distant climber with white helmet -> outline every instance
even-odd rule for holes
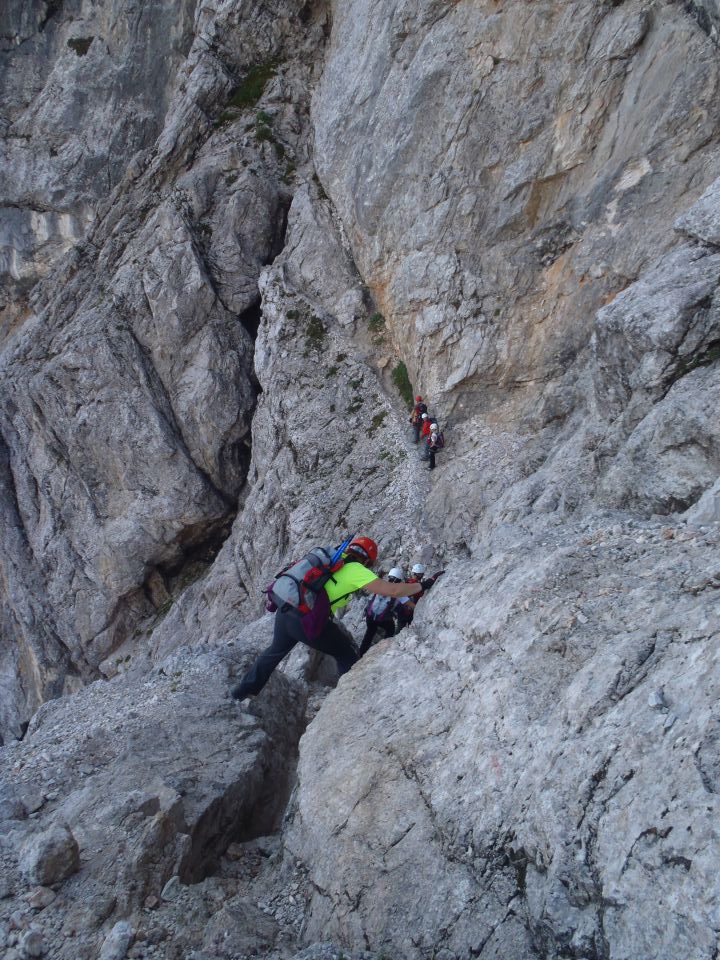
[[[360,658],[369,650],[378,631],[382,633],[384,638],[393,636],[396,632],[394,614],[398,605],[410,602],[409,598],[392,598],[387,596],[375,595],[368,603],[365,610],[366,630],[359,651]],[[405,581],[404,573],[400,567],[393,567],[388,574],[388,583],[401,583]]]
[[[402,607],[395,610],[395,614],[397,621],[397,632],[412,623],[414,614],[416,601],[420,594],[415,597],[413,597],[403,604]],[[410,575],[407,580],[408,583],[420,583],[426,569],[425,565],[418,562],[412,566]]]
[[[411,576],[407,579],[407,583],[420,583],[421,591],[414,595],[403,603],[396,606],[395,613],[397,624],[396,633],[412,623],[417,603],[431,588],[444,572],[443,570],[437,572],[430,577],[425,578],[426,568],[424,563],[418,562],[411,567]]]
[[[431,426],[431,431],[428,443],[428,449],[429,469],[431,470],[435,469],[436,465],[435,459],[436,453],[439,448],[438,441],[438,433],[437,424],[433,423]]]

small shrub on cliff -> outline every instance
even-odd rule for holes
[[[382,314],[378,312],[374,312],[368,319],[368,328],[373,335],[381,334],[384,332],[385,324],[385,320]]]
[[[400,361],[394,368],[391,374],[392,380],[399,392],[402,398],[409,408],[412,408],[414,400],[413,390],[409,378],[407,368],[404,362]]]
[[[372,435],[382,424],[387,416],[387,412],[383,410],[373,416],[370,427],[368,432]]]
[[[307,321],[305,329],[305,342],[306,348],[305,355],[307,356],[311,349],[320,350],[324,344],[327,334],[323,324],[319,317],[312,315]]]
[[[255,105],[262,95],[269,80],[275,75],[278,65],[278,60],[271,60],[252,68],[241,82],[232,92],[228,105],[240,109]]]
[[[94,36],[84,38],[71,38],[67,40],[67,46],[75,52],[78,57],[86,55],[94,39]]]
[[[253,68],[232,92],[225,108],[214,123],[216,129],[234,121],[238,118],[242,110],[255,105],[261,97],[269,80],[276,72],[278,65],[278,61],[272,60]],[[259,111],[256,118],[256,134],[259,139],[273,139],[269,127],[272,117],[264,111]],[[246,127],[246,131],[252,129],[252,124]],[[262,135],[258,135],[259,130],[263,131]]]
[[[688,357],[681,359],[670,382],[674,383],[686,375],[699,367],[711,364],[717,362],[720,358],[720,341],[713,341],[706,349]]]

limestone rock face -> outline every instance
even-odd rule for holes
[[[167,5],[152,25],[164,36],[156,48],[152,32],[141,42],[133,32],[127,40],[134,59],[152,73],[155,56],[172,66],[163,43],[181,44],[186,58],[165,82],[162,72],[152,76],[167,94],[151,96],[157,115],[150,149],[141,152],[130,137],[123,166],[102,180],[102,200],[87,239],[62,260],[43,253],[41,274],[53,271],[24,301],[15,290],[13,305],[24,306],[23,321],[7,335],[1,355],[0,468],[3,472],[3,528],[13,549],[3,554],[3,580],[12,586],[2,599],[0,656],[3,690],[3,736],[16,735],[39,703],[95,676],[108,655],[138,632],[138,623],[165,606],[188,565],[211,560],[231,525],[249,462],[248,438],[256,394],[252,341],[258,321],[258,275],[283,238],[290,160],[303,161],[305,132],[298,118],[312,65],[296,48],[315,44],[322,28],[313,21],[297,35],[288,28],[295,3],[258,4],[256,21],[268,29],[249,37],[232,3],[219,12],[199,6],[190,36],[185,5]],[[65,78],[64,58],[91,63],[59,41],[41,52],[38,41],[5,51],[15,77],[15,59],[52,63]],[[37,95],[50,111],[69,106],[49,81]],[[139,31],[149,10],[121,4]],[[244,132],[266,87],[262,120]],[[68,183],[85,190],[86,170],[78,165]],[[281,78],[278,74],[284,44],[295,51]],[[94,116],[106,137],[124,129]],[[119,68],[118,96],[122,96],[122,78],[135,68]],[[135,118],[133,101],[126,99],[122,108]]]
[[[57,897],[42,910],[43,929],[52,933],[53,957],[92,956],[104,941],[108,957],[118,937],[114,929],[119,919],[140,911],[148,897],[168,896],[168,911],[183,910],[164,889],[173,876],[178,898],[185,885],[205,879],[230,843],[268,834],[277,824],[288,796],[304,705],[302,689],[281,677],[273,678],[274,707],[266,712],[243,713],[225,696],[230,670],[249,661],[241,653],[196,650],[163,662],[153,674],[131,684],[123,678],[91,685],[73,697],[74,721],[71,731],[65,721],[66,697],[44,705],[33,718],[25,742],[4,748],[0,792],[16,790],[21,797],[38,797],[36,817],[31,822],[9,818],[3,822],[2,871],[19,899],[30,883],[53,883],[66,877]]]
[[[691,0],[687,7],[694,13],[701,28],[717,43],[720,38],[720,4],[715,0]]]
[[[240,510],[229,537],[209,574],[186,592],[152,636],[154,656],[198,636],[215,641],[231,636],[237,627],[231,608],[238,603],[249,612],[262,610],[261,590],[284,564],[318,543],[337,543],[347,534],[372,529],[380,543],[383,569],[418,557],[425,540],[419,509],[427,489],[418,468],[417,455],[402,425],[407,416],[397,397],[385,394],[381,373],[367,365],[369,310],[363,299],[363,290],[334,225],[329,206],[314,189],[299,190],[290,209],[285,250],[261,276],[263,319],[255,345],[255,370],[262,390],[253,419],[252,462]]]
[[[667,226],[717,174],[717,118],[711,108],[718,82],[717,47],[689,22],[680,5],[633,3],[480,4],[358,2],[333,4],[333,28],[326,66],[313,101],[317,173],[341,215],[360,271],[390,318],[393,338],[416,380],[442,402],[445,414],[481,407],[499,419],[527,415],[546,386],[567,370],[591,333],[594,312],[633,279],[673,240]]]
[[[120,180],[130,159],[140,150],[150,147],[158,136],[193,35],[194,1],[164,2],[151,6],[129,2],[84,3],[79,0],[4,4],[0,22],[0,96],[3,106],[0,146],[0,201],[3,225],[0,234],[0,271],[9,281],[0,309],[9,321],[18,315],[16,297],[29,289],[61,255],[85,236],[99,204]]]
[[[345,0],[8,2],[0,13],[0,267],[4,280],[0,316],[0,948],[25,955],[211,958],[261,952],[269,960],[524,960],[717,958],[719,545],[720,166],[716,0],[525,3]],[[337,683],[332,660],[296,647],[253,702],[238,706],[227,691],[273,636],[261,591],[281,566],[309,547],[359,531],[379,541],[379,572],[420,559],[445,574],[419,603],[413,627],[376,646]],[[447,439],[433,474],[419,458],[398,387],[424,393]],[[72,874],[38,868],[45,839],[65,829]],[[365,623],[361,598],[342,614],[358,640]]]
[[[446,575],[433,590],[416,628],[378,646],[328,699],[302,741],[297,812],[289,842],[294,855],[310,864],[313,887],[308,936],[323,932],[407,957],[444,956],[541,957],[555,944],[579,956],[713,956],[714,936],[706,885],[715,890],[717,793],[714,784],[717,755],[714,660],[718,653],[717,578],[708,581],[706,561],[718,552],[718,533],[681,525],[615,524],[548,534],[545,540],[493,554]]]

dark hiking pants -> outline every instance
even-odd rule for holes
[[[275,615],[273,642],[257,659],[233,693],[236,699],[257,694],[262,689],[277,666],[293,648],[299,642],[335,658],[340,675],[348,672],[354,663],[358,661],[358,656],[346,630],[335,621],[330,619],[318,638],[312,641],[305,636],[298,613],[292,609],[286,612],[278,611]]]
[[[359,657],[361,657],[369,650],[373,640],[378,630],[382,631],[385,638],[392,637],[395,633],[395,624],[393,619],[382,621],[376,621],[366,617],[367,627],[359,651]]]

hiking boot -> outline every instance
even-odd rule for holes
[[[246,691],[242,682],[240,682],[231,688],[230,694],[233,700],[240,701],[251,699],[251,694]]]

